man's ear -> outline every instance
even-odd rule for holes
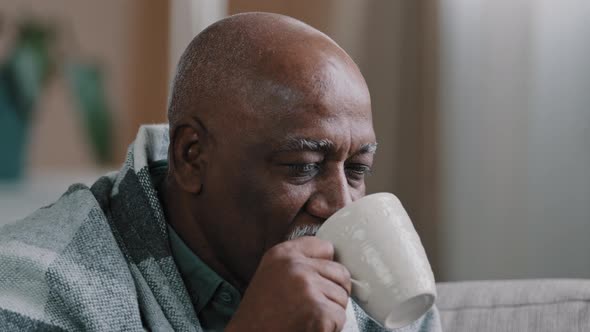
[[[172,174],[178,186],[187,192],[199,194],[202,190],[206,166],[207,165],[205,152],[206,134],[202,129],[198,123],[188,123],[177,127],[172,134],[173,136],[171,142],[172,146],[170,150],[170,163]]]

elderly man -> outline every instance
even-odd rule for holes
[[[348,269],[333,260],[333,245],[310,235],[335,211],[365,194],[365,175],[371,171],[376,144],[372,124],[369,91],[355,63],[326,35],[292,18],[267,13],[250,13],[229,17],[208,27],[191,42],[180,61],[169,100],[169,126],[142,126],[121,170],[99,179],[91,188],[74,184],[57,202],[34,213],[26,219],[0,228],[0,330],[60,330],[295,331],[384,330],[349,299],[351,284]],[[435,308],[403,331],[436,331],[441,330]]]

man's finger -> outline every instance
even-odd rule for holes
[[[350,273],[347,268],[343,265],[336,262],[323,259],[313,259],[312,263],[314,267],[323,278],[325,278],[338,285],[350,296],[352,286]]]
[[[339,305],[344,309],[346,309],[348,302],[349,297],[349,293],[345,289],[339,285],[327,279],[323,278],[319,278],[317,283],[325,297],[331,301]]]
[[[331,301],[327,301],[324,305],[324,311],[329,319],[322,320],[324,324],[321,328],[322,331],[341,331],[344,326],[346,322],[346,310],[341,307],[340,305],[335,303]]]
[[[305,236],[292,240],[282,243],[287,246],[293,246],[289,249],[300,251],[304,256],[311,258],[321,259],[328,260],[333,260],[334,254],[334,247],[329,241],[323,240],[313,236]]]

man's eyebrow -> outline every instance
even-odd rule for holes
[[[305,138],[289,138],[283,143],[279,146],[279,151],[302,151],[327,152],[334,147],[334,143],[327,139],[320,139],[320,140]]]
[[[361,146],[359,150],[356,154],[364,154],[375,153],[377,149],[378,143],[374,142],[375,143],[366,143],[362,145]]]
[[[305,138],[288,138],[284,143],[279,146],[279,151],[301,151],[328,152],[334,147],[334,143],[327,139],[320,139],[320,140]],[[354,154],[366,154],[375,153],[377,148],[377,142],[369,143],[362,144],[358,151]]]

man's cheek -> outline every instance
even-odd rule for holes
[[[289,211],[294,214],[298,213],[304,206],[311,194],[311,186],[305,184],[301,185],[295,185],[283,182],[273,191],[272,198],[276,206],[280,206],[282,210]]]

